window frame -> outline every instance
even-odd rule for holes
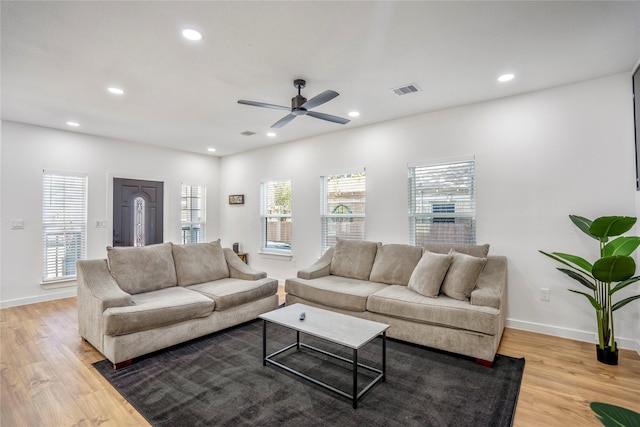
[[[321,230],[321,249],[323,254],[330,246],[329,223],[330,221],[339,219],[353,223],[356,220],[362,219],[362,236],[353,240],[365,240],[366,236],[366,168],[364,168],[335,173],[329,173],[325,174],[320,177],[320,184],[321,210],[320,214]],[[341,201],[339,205],[332,209],[330,207],[329,194],[330,196],[329,185],[329,178],[343,177],[352,179],[351,175],[362,174],[364,178],[363,199],[357,203],[363,203],[364,208],[362,213],[355,212]],[[351,211],[349,212],[335,213],[339,207],[345,207]],[[337,232],[334,238],[338,239]],[[350,234],[349,238],[353,238]]]
[[[87,259],[88,199],[88,173],[82,172],[75,172],[43,170],[42,187],[42,284],[68,281],[77,279],[76,261]],[[76,252],[70,256],[67,253],[71,247],[70,252]]]
[[[409,230],[409,243],[413,245],[439,244],[476,245],[476,217],[477,213],[475,188],[476,176],[476,165],[474,156],[412,164],[408,164],[408,208]],[[444,233],[450,240],[434,238],[430,240],[428,231],[423,239],[417,238],[419,222],[425,224],[450,224],[467,225],[469,230],[465,233],[450,235]],[[451,173],[447,177],[453,179],[451,186],[447,189],[428,184],[428,182],[439,182],[445,176],[442,171],[444,167],[451,167]],[[425,184],[422,194],[418,190],[418,176]],[[425,198],[424,191],[432,194]],[[429,229],[428,225],[424,227]]]
[[[261,183],[260,190],[261,201],[260,208],[260,242],[261,252],[266,253],[280,255],[292,255],[293,244],[292,240],[293,234],[292,206],[293,202],[292,179],[274,179],[272,180],[266,180]],[[284,184],[288,186],[289,198],[289,202],[288,213],[269,213],[269,196],[268,192],[270,186],[276,186],[280,184]],[[268,226],[269,220],[279,219],[281,222],[290,224],[290,240],[288,248],[280,248],[269,245],[269,228]]]
[[[181,240],[182,244],[201,243],[206,242],[206,186],[200,185],[191,185],[182,183],[181,187],[180,208],[181,231]],[[185,242],[185,227],[188,227],[189,234],[190,238],[194,230],[199,230],[198,236],[195,242],[192,238]],[[200,199],[201,208],[195,210],[191,205],[194,199]],[[193,221],[193,217],[192,215],[194,211],[200,211],[200,221]],[[200,197],[193,197],[192,195],[195,188],[200,193]],[[188,218],[190,216],[191,221],[184,221],[184,215],[188,211],[191,215],[187,214]]]

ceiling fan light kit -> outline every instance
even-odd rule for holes
[[[246,105],[275,109],[286,110],[290,110],[289,114],[278,121],[271,126],[273,128],[281,128],[298,116],[308,115],[315,118],[340,124],[346,124],[351,120],[335,116],[310,110],[327,102],[333,99],[339,95],[336,91],[331,90],[327,90],[314,97],[309,100],[301,95],[301,91],[306,85],[306,81],[302,79],[297,79],[292,83],[298,90],[298,94],[291,99],[291,108],[283,106],[253,101],[243,100],[238,100],[238,103]]]

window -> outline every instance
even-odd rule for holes
[[[410,241],[411,244],[422,246],[426,244],[442,243],[460,245],[470,245],[476,243],[476,235],[475,170],[475,160],[464,160],[415,166],[410,165],[408,169]]]
[[[201,186],[192,186],[183,184],[181,194],[181,222],[182,244],[195,243],[201,243],[205,241],[205,227],[206,223],[205,208],[205,187]]]
[[[43,272],[42,277],[44,282],[76,278],[76,260],[86,259],[87,211],[87,175],[59,172],[43,171]]]
[[[322,248],[323,252],[331,246],[335,246],[337,238],[346,239],[363,240],[365,236],[365,187],[366,175],[364,170],[360,172],[321,176],[321,198]]]
[[[292,225],[292,204],[291,183],[290,179],[285,181],[270,181],[262,183],[261,190],[261,233],[262,249],[271,252],[278,252],[291,253]]]

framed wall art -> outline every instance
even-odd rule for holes
[[[229,204],[232,205],[240,205],[244,204],[244,195],[229,195]]]

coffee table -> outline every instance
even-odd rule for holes
[[[263,366],[271,364],[351,400],[354,408],[357,408],[358,401],[378,383],[385,381],[386,367],[386,331],[389,325],[297,303],[258,316],[263,320]],[[303,348],[315,351],[351,364],[353,368],[353,379],[352,392],[348,393],[298,371],[275,360],[276,356],[294,348],[298,351]],[[283,326],[296,331],[296,342],[289,345],[267,356],[267,326],[269,322]],[[358,362],[358,350],[363,346],[380,335],[382,336],[382,367],[378,369]],[[300,339],[300,332],[350,348],[353,352],[353,358],[349,359],[303,343]],[[358,392],[358,382],[357,373],[359,367],[378,374],[362,391]],[[300,319],[303,312],[305,319]]]

